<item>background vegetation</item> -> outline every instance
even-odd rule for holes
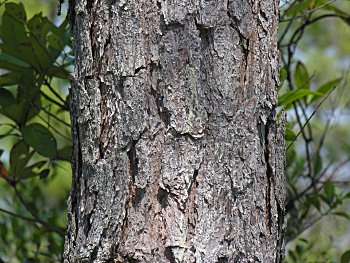
[[[56,0],[6,1],[0,0],[0,161],[0,262],[61,262],[66,221],[66,205],[71,179],[70,163],[71,139],[69,122],[68,72],[72,70],[73,52],[67,21],[56,15]],[[288,222],[286,235],[287,241],[286,262],[350,262],[349,214],[350,150],[349,119],[350,93],[348,84],[350,61],[350,1],[340,0],[291,0],[281,2],[279,45],[282,55],[281,84],[279,88],[279,113],[283,110],[287,112],[288,122],[286,135],[287,151],[286,171],[288,183],[288,198],[286,206]]]

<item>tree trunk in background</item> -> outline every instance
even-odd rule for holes
[[[260,262],[269,263],[283,261],[283,243],[285,185],[284,178],[284,120],[276,121],[275,111],[279,73],[279,62],[276,42],[279,0],[242,0],[226,1],[180,0],[70,0],[69,14],[75,42],[76,67],[71,79],[71,111],[74,143],[73,164],[73,186],[69,201],[68,230],[65,245],[65,262]]]

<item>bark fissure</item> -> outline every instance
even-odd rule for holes
[[[127,152],[129,163],[129,170],[130,180],[129,191],[129,195],[125,204],[125,214],[122,225],[121,234],[122,232],[121,237],[122,243],[125,242],[128,226],[128,221],[129,211],[135,198],[136,194],[135,183],[135,179],[138,173],[138,159],[136,153],[136,146],[138,142],[138,140],[132,140],[130,148]]]
[[[271,167],[270,152],[269,137],[270,128],[269,126],[271,125],[269,119],[266,124],[261,124],[266,127],[264,127],[265,132],[264,137],[265,135],[264,142],[264,154],[266,166],[266,178],[267,182],[266,189],[266,207],[267,215],[266,219],[269,232],[271,235],[272,223],[272,214],[271,209],[272,211],[271,201],[272,203],[271,197],[273,189],[273,183],[272,181],[274,176],[272,166]]]
[[[152,96],[153,96],[155,103],[157,107],[157,111],[160,118],[164,124],[164,125],[167,129],[170,125],[170,120],[171,114],[168,109],[164,106],[163,100],[164,96],[162,96],[160,92],[152,88],[151,87],[150,94]]]
[[[274,110],[276,103],[276,80],[278,76],[278,57],[275,43],[278,1],[270,0],[262,5],[243,0],[227,1],[173,1],[147,0],[114,1],[70,0],[69,14],[75,42],[76,65],[72,89],[72,111],[74,146],[73,171],[73,186],[69,208],[69,231],[65,245],[65,262],[153,262],[199,262],[278,262],[277,252],[282,245],[284,192],[282,188],[283,162],[282,135],[274,134],[274,115],[267,122],[257,120],[257,116],[269,116]]]
[[[74,220],[76,225],[78,225],[80,220],[79,219],[79,206],[78,208],[79,201],[78,194],[80,191],[80,183],[79,181],[81,177],[82,179],[82,156],[80,139],[79,126],[76,121],[74,121],[75,123],[74,127],[75,127],[76,137],[76,144],[73,150],[77,152],[73,156],[77,156],[77,160],[73,160],[73,171],[76,171],[76,175],[75,182],[73,185],[72,193],[70,202],[71,206],[71,210],[74,211]],[[73,230],[75,230],[75,237],[77,237],[79,228],[77,227]],[[73,244],[76,244],[76,239],[73,239]],[[73,130],[74,133],[74,128]]]

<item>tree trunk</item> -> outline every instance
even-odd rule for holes
[[[73,32],[76,59],[75,72],[71,77],[71,112],[74,142],[73,163],[73,186],[69,200],[68,229],[65,245],[64,262],[265,262],[281,262],[283,257],[284,204],[285,196],[284,167],[284,117],[277,122],[275,114],[279,68],[279,56],[276,43],[279,0],[238,0],[230,1],[178,0],[70,0],[69,16]]]

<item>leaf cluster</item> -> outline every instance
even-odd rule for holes
[[[310,250],[317,250],[317,244],[305,237],[304,230],[309,230],[318,222],[327,216],[332,215],[350,220],[350,217],[343,205],[350,196],[350,192],[343,184],[339,184],[338,178],[339,170],[349,164],[349,158],[346,153],[342,154],[344,160],[336,160],[329,158],[328,149],[326,142],[330,132],[331,120],[335,118],[336,105],[329,119],[322,118],[323,108],[331,97],[341,100],[340,91],[346,84],[346,75],[340,75],[319,84],[317,72],[310,74],[308,66],[303,62],[299,46],[308,36],[307,30],[327,19],[339,19],[349,26],[350,14],[340,9],[336,1],[318,0],[295,0],[281,2],[281,9],[280,30],[278,44],[282,54],[282,68],[280,74],[280,81],[278,103],[280,110],[286,111],[288,118],[286,132],[287,151],[286,170],[288,185],[288,194],[286,209],[288,221],[286,239],[290,244],[294,244],[294,248],[288,251],[287,262],[309,262]],[[319,258],[317,262],[326,262],[329,258],[329,251],[325,251]],[[344,255],[340,262],[349,262],[344,260]],[[317,48],[317,44],[310,48]],[[319,233],[320,237],[326,233]],[[324,30],[322,34],[328,34]]]
[[[0,201],[0,212],[9,215],[0,220],[0,259],[13,261],[13,257],[35,261],[54,262],[59,261],[62,254],[66,212],[64,198],[57,204],[49,204],[54,198],[48,199],[44,189],[54,180],[58,170],[69,161],[72,145],[70,136],[69,105],[69,96],[65,96],[57,86],[58,82],[67,82],[68,74],[73,61],[71,49],[71,38],[66,19],[58,26],[40,13],[28,19],[23,3],[3,2],[0,4],[3,11],[0,29],[0,138],[7,145],[7,149],[0,149],[0,174],[2,193]],[[58,209],[52,212],[49,207]]]

